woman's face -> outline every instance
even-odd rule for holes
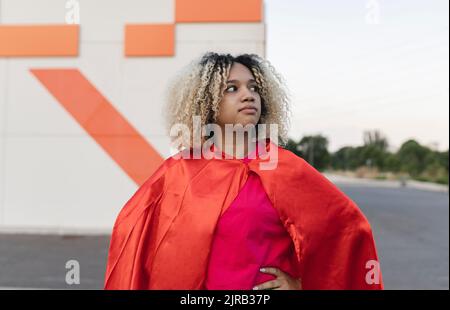
[[[217,120],[217,124],[223,128],[228,124],[234,125],[239,124],[243,126],[250,124],[256,125],[258,123],[261,113],[261,101],[256,82],[252,73],[247,67],[239,63],[234,63],[231,68],[230,71],[223,97],[219,105],[219,112]]]

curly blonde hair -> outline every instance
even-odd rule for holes
[[[181,124],[189,128],[189,135],[185,137],[185,133],[180,133],[176,136],[171,136],[171,142],[178,139],[180,148],[193,148],[193,140],[189,137],[199,129],[193,128],[193,116],[200,116],[201,126],[216,123],[219,111],[219,105],[222,99],[231,67],[235,63],[239,63],[247,67],[252,73],[255,79],[261,99],[261,114],[258,124],[266,124],[268,128],[270,124],[278,124],[278,134],[277,139],[283,144],[287,142],[290,114],[288,90],[285,86],[284,80],[268,61],[254,54],[244,54],[235,57],[229,54],[221,54],[209,52],[205,54],[199,59],[193,61],[172,80],[167,90],[166,98],[167,104],[164,116],[166,120],[167,131],[169,135],[174,125]],[[207,139],[203,136],[202,143]],[[270,132],[268,137],[273,137]]]

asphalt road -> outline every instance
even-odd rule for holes
[[[405,188],[372,188],[352,186],[340,187],[355,201],[370,221],[377,245],[385,288],[390,289],[449,289],[449,193],[427,191]]]
[[[371,223],[379,253],[383,277],[386,289],[449,289],[449,193],[436,192],[405,188],[378,188],[354,185],[337,185],[358,204]],[[102,289],[107,252],[109,243],[109,236],[52,236],[0,234],[0,288],[87,289]],[[69,259],[79,261],[80,271],[80,284],[67,285],[66,280],[66,273],[74,269],[66,269],[66,263]]]

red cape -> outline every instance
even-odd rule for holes
[[[327,179],[300,157],[269,142],[267,146],[278,148],[278,163],[275,170],[260,170],[260,163],[266,162],[260,158],[253,159],[247,164],[238,159],[182,159],[168,158],[159,168],[138,190],[122,209],[115,223],[111,239],[105,281],[105,289],[202,289],[207,267],[209,251],[217,221],[245,184],[250,169],[258,174],[267,194],[294,243],[304,289],[383,289],[380,273],[379,284],[370,284],[366,282],[371,266],[367,262],[378,260],[375,244],[370,225],[356,204]]]

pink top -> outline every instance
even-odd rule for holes
[[[219,219],[212,244],[207,275],[205,283],[206,289],[213,290],[250,290],[256,285],[274,279],[275,276],[259,272],[260,267],[276,267],[289,274],[293,277],[298,277],[297,260],[292,240],[281,222],[277,213],[270,201],[257,174],[250,170],[248,180],[234,201]],[[247,163],[250,159],[244,157],[243,161]]]

